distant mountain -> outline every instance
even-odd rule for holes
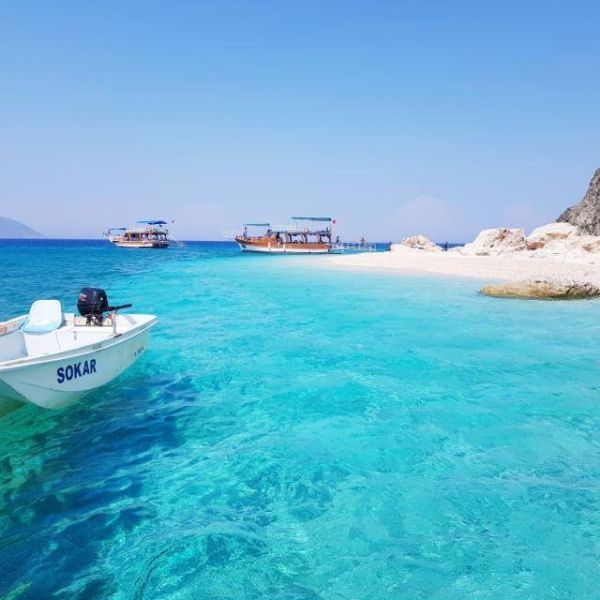
[[[26,239],[27,238],[43,238],[44,236],[35,230],[20,222],[9,218],[0,216],[0,238]]]

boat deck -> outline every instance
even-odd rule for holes
[[[59,356],[63,354],[88,348],[95,345],[101,346],[103,342],[112,338],[119,337],[156,319],[150,315],[125,314],[116,316],[116,328],[111,319],[105,319],[104,326],[87,326],[85,318],[76,316],[72,313],[66,313],[64,317],[63,325],[54,331],[42,334],[28,333],[23,332],[19,328],[26,317],[22,317],[0,324],[0,368],[7,366],[13,366],[17,362],[51,356]]]

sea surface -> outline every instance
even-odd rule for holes
[[[0,595],[1,599],[279,599],[283,600],[456,599],[599,599],[600,587],[600,302],[547,303],[490,299],[477,295],[479,281],[367,273],[323,268],[321,257],[242,256],[232,244],[194,243],[164,251],[121,250],[101,241],[0,241],[0,320],[24,313],[36,298],[58,298],[72,311],[81,286],[105,287],[111,303],[133,302],[135,311],[159,315],[147,353],[118,379],[68,409],[50,412],[31,406],[5,408],[0,419]]]

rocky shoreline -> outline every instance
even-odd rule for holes
[[[537,228],[527,235],[523,229],[502,227],[482,230],[471,243],[445,251],[424,235],[412,236],[390,245],[390,252],[376,254],[332,257],[331,262],[340,266],[462,276],[506,280],[501,284],[492,284],[482,287],[481,292],[491,296],[505,298],[560,299],[580,299],[600,296],[600,169],[597,169],[583,200],[563,213],[557,221]]]
[[[596,259],[600,260],[600,236],[581,234],[577,227],[567,223],[555,222],[535,229],[530,235],[526,236],[524,230],[519,228],[498,228],[482,230],[475,239],[461,247],[451,248],[448,252],[468,256],[501,256],[517,253],[524,258],[558,258],[586,262]],[[390,250],[394,252],[401,252],[406,249],[435,252],[444,250],[422,234],[403,239],[400,243],[392,244]]]

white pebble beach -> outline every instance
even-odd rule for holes
[[[333,267],[377,271],[386,271],[401,274],[424,274],[446,276],[472,277],[484,280],[503,280],[512,281],[540,277],[548,277],[561,279],[570,278],[585,280],[600,285],[600,258],[591,255],[589,259],[561,257],[534,257],[528,251],[492,256],[467,256],[454,252],[431,252],[404,248],[400,251],[353,254],[326,257],[326,264]]]

